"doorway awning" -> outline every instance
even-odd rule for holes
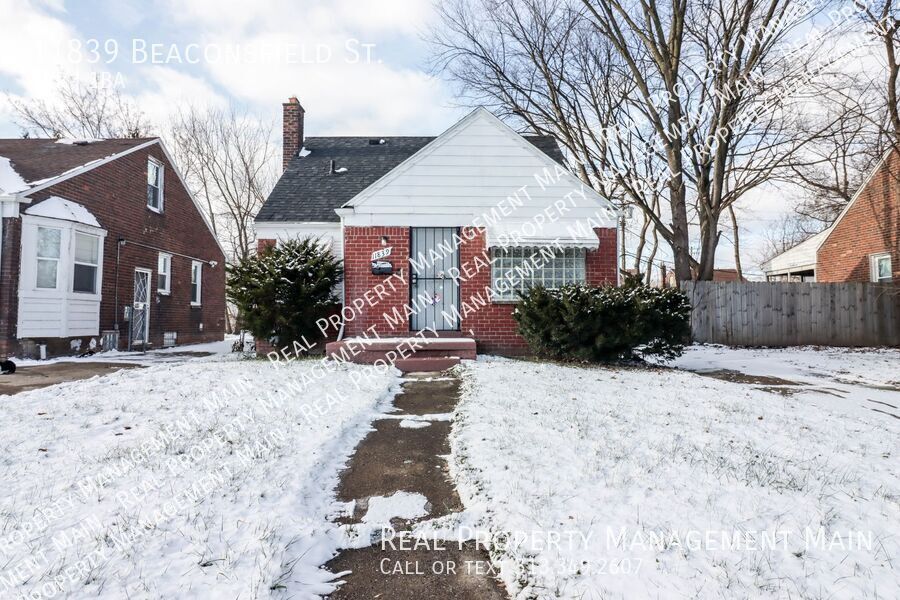
[[[556,246],[595,249],[599,248],[599,241],[598,237],[586,220],[582,221],[571,219],[537,225],[532,221],[517,221],[505,220],[489,225],[486,229],[487,247],[533,247]]]

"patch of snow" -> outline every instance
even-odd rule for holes
[[[95,216],[83,205],[55,196],[51,196],[45,200],[28,208],[24,214],[71,221],[95,227],[101,227]]]
[[[55,143],[59,144],[70,145],[84,145],[95,142],[104,141],[103,139],[93,138],[58,138]]]
[[[431,422],[430,421],[422,420],[404,419],[399,422],[399,427],[404,428],[409,428],[413,429],[424,428],[430,426]]]
[[[900,558],[900,421],[871,411],[849,414],[812,405],[804,396],[784,396],[675,369],[580,367],[483,357],[460,368],[465,380],[451,435],[451,471],[465,506],[490,530],[496,564],[513,598],[737,598],[817,597],[866,598],[900,597],[896,567]]]
[[[29,186],[13,167],[9,158],[0,156],[0,193],[12,194],[26,190]]]
[[[298,153],[299,157],[303,158],[311,154],[311,151],[307,149],[303,146]]]
[[[400,387],[398,375],[362,365],[332,364],[327,370],[315,359],[277,366],[259,360],[219,361],[160,364],[19,394],[6,402],[0,420],[4,461],[0,477],[2,515],[0,585],[2,597],[39,596],[52,587],[54,596],[118,598],[137,595],[162,598],[269,597],[315,598],[335,590],[334,576],[320,567],[340,549],[362,543],[330,520],[340,505],[333,494],[340,474],[353,450]]]
[[[387,497],[377,496],[368,498],[368,510],[362,519],[363,523],[388,525],[392,519],[397,518],[408,520],[419,518],[428,514],[426,507],[427,499],[422,494],[399,491]]]
[[[454,413],[434,413],[421,415],[417,415],[402,413],[404,414],[386,414],[381,417],[384,419],[397,419],[409,421],[448,421],[452,419]]]
[[[335,169],[334,173],[344,173],[348,171],[349,170],[345,167],[342,167]]]

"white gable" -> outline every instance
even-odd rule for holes
[[[615,227],[615,214],[611,204],[485,109],[479,107],[433,141],[337,210],[345,225],[424,226],[486,226],[491,241],[501,237],[500,233],[528,223],[543,222],[544,235],[574,228],[589,232],[594,227]]]

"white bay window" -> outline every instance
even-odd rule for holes
[[[59,265],[61,254],[61,230],[56,228],[38,226],[37,231],[36,258],[36,287],[42,289],[57,289]]]
[[[98,236],[75,231],[74,236],[75,242],[74,247],[73,292],[93,294],[97,293],[100,239]]]

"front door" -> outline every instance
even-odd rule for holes
[[[411,274],[410,281],[410,305],[412,309],[410,320],[410,330],[419,331],[427,327],[439,330],[450,331],[459,330],[460,326],[457,310],[459,302],[459,249],[454,240],[454,235],[458,232],[457,228],[411,228],[410,253]]]
[[[144,269],[136,269],[134,277],[134,293],[132,309],[132,344],[147,344],[149,333],[150,287],[151,271]]]

